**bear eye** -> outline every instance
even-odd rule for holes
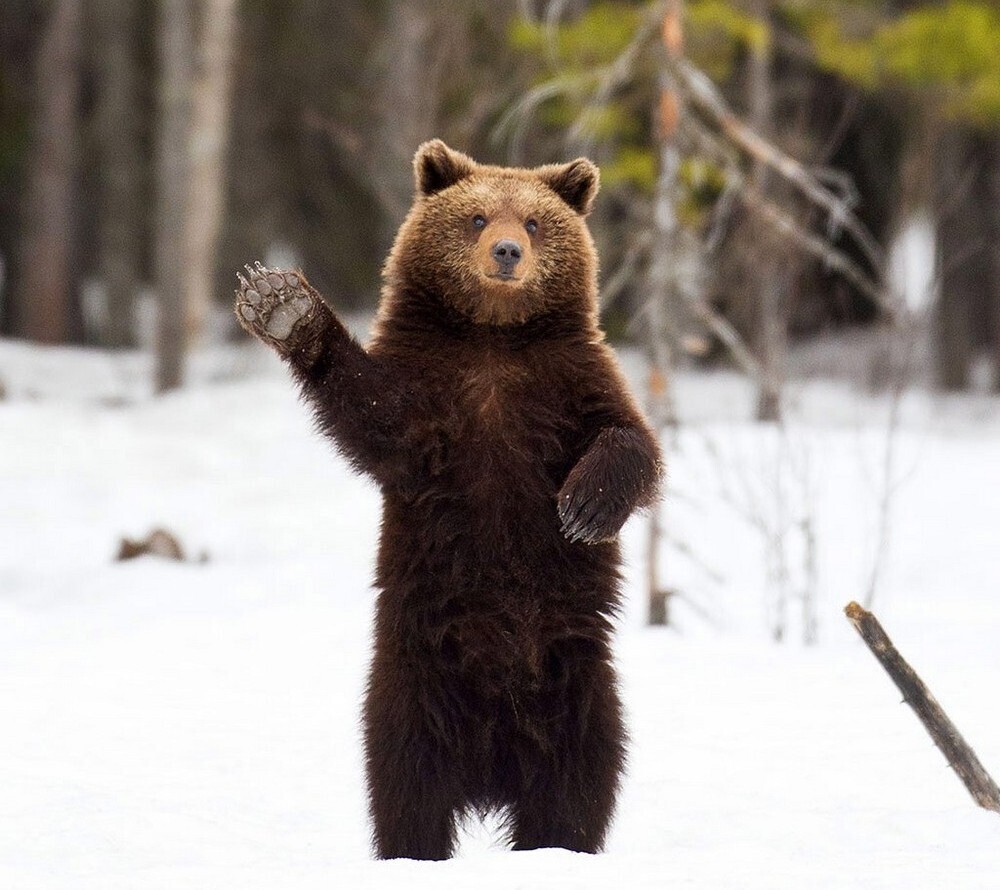
[[[537,232],[538,228],[538,224],[536,220],[530,218],[525,224],[525,228],[529,235],[533,235]]]
[[[477,213],[472,219],[472,223],[475,228],[479,230],[483,229],[486,225],[486,221],[485,217]]]

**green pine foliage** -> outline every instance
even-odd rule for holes
[[[743,12],[735,4],[721,0],[697,0],[688,4],[686,11],[686,23],[692,35],[699,36],[712,32],[719,34],[731,41],[757,49],[766,48],[771,39],[771,29],[768,23]]]
[[[925,3],[900,15],[888,16],[879,4],[851,4],[845,15],[843,4],[794,4],[795,19],[812,45],[819,65],[871,90],[901,88],[909,89],[918,101],[929,102],[945,115],[988,128],[1000,127],[1000,12],[994,4],[972,0],[952,0],[946,3]]]
[[[739,5],[725,0],[692,0],[686,6],[685,22],[688,54],[697,65],[718,83],[725,82],[731,75],[739,53],[743,48],[762,49],[768,46],[772,38],[772,30],[769,23],[749,15],[740,9]]]
[[[888,73],[915,87],[942,92],[946,111],[958,116],[964,116],[982,125],[1000,125],[1000,11],[990,4],[964,1],[948,3],[945,7],[916,10],[876,34],[876,43],[885,57]]]
[[[916,110],[992,129],[1000,127],[1000,4],[992,0],[927,0],[909,3],[903,11],[894,0],[772,0],[767,19],[755,17],[749,10],[761,7],[737,0],[688,0],[684,5],[685,54],[728,93],[739,111],[744,91],[738,80],[739,64],[749,51],[771,48],[800,64],[806,60],[873,94],[909,97]],[[557,23],[515,19],[509,29],[509,44],[545,98],[532,112],[534,132],[553,146],[567,133],[575,133],[601,161],[603,186],[624,198],[653,195],[659,167],[654,121],[661,81],[662,61],[658,27],[649,28],[654,0],[593,0],[576,16]],[[679,179],[681,193],[677,211],[686,227],[701,227],[725,186],[725,172],[695,151],[684,153]],[[630,72],[608,95],[598,93],[604,76],[627,51],[630,55]],[[638,34],[644,34],[644,44],[636,50]]]
[[[609,69],[635,39],[647,5],[613,0],[598,0],[573,19],[554,25],[541,20],[513,19],[508,32],[509,45],[519,55],[524,65],[533,70],[533,85],[552,85],[551,93],[535,112],[535,123],[552,135],[573,130],[583,139],[603,146],[602,185],[609,189],[634,189],[650,192],[655,184],[656,160],[649,146],[649,112],[652,102],[654,77],[632,79],[598,101],[597,92]]]
[[[647,147],[632,145],[623,145],[611,159],[601,165],[601,178],[603,187],[614,188],[624,185],[633,185],[645,193],[651,194],[655,188],[658,169],[658,163],[654,152]]]
[[[518,18],[513,21],[509,33],[511,45],[519,50],[543,54],[549,57],[554,64],[564,70],[585,71],[612,61],[624,50],[635,34],[642,11],[641,7],[615,2],[598,2],[591,5],[576,19],[551,27],[543,21],[534,21]]]

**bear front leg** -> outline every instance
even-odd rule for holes
[[[593,443],[570,472],[558,495],[557,508],[563,534],[571,541],[592,544],[613,540],[634,510],[651,504],[656,498],[660,476],[659,452],[651,434],[645,429],[633,427],[608,427],[601,430]]]
[[[247,275],[239,275],[240,286],[236,293],[236,317],[243,328],[277,352],[287,362],[314,411],[322,431],[331,438],[356,468],[382,482],[399,447],[403,423],[401,386],[388,369],[372,357],[351,336],[300,271],[268,269],[257,262],[254,268],[246,267]]]

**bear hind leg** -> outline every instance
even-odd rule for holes
[[[619,777],[616,769],[613,775],[609,774],[601,778],[591,775],[587,780],[588,790],[579,787],[575,790],[567,789],[565,782],[548,780],[538,783],[513,806],[510,816],[510,834],[514,850],[530,850],[544,848],[561,848],[577,852],[596,853],[602,850],[614,807]]]
[[[456,841],[456,809],[451,801],[441,799],[433,794],[409,797],[398,790],[391,794],[372,793],[371,813],[372,817],[374,850],[377,857],[383,859],[445,860],[452,856]]]
[[[549,757],[539,757],[524,774],[532,777],[515,794],[509,817],[510,835],[515,851],[555,847],[579,852],[600,853],[613,814],[625,760],[625,734],[618,695],[610,684],[590,703],[589,718],[580,723],[570,718],[578,733],[565,726],[566,733],[561,739],[557,736]],[[532,755],[529,750],[523,755],[529,763]]]
[[[366,704],[365,727],[366,767],[374,852],[381,859],[407,858],[425,860],[441,860],[451,858],[456,843],[458,814],[465,804],[459,790],[454,763],[447,759],[428,728],[421,723],[417,714],[381,707],[385,700],[370,695]]]

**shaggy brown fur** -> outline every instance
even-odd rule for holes
[[[504,811],[515,849],[557,846],[580,851],[599,851],[612,813],[624,758],[625,733],[610,652],[611,621],[619,605],[617,534],[630,513],[653,502],[661,469],[658,449],[596,324],[596,255],[584,220],[598,188],[598,170],[587,160],[529,170],[483,166],[435,141],[422,146],[415,159],[417,196],[386,264],[384,294],[375,336],[367,350],[356,343],[299,273],[254,269],[239,291],[238,316],[248,330],[276,348],[288,362],[325,431],[356,468],[377,481],[385,499],[378,559],[374,652],[363,716],[369,792],[376,852],[380,857],[447,858],[453,850],[456,819],[464,812]],[[512,244],[516,261],[498,247]]]

